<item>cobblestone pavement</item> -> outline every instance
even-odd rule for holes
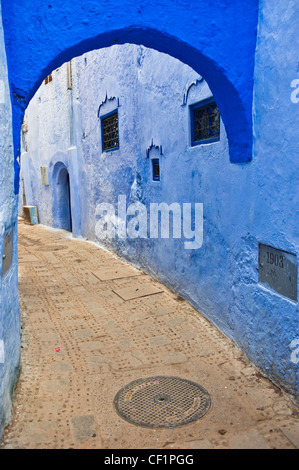
[[[20,307],[22,319],[22,350],[21,373],[16,392],[13,421],[5,431],[1,448],[84,448],[129,449],[277,448],[292,449],[299,447],[298,410],[291,396],[281,391],[258,372],[246,359],[237,347],[199,314],[194,308],[149,276],[133,268],[116,256],[88,242],[74,239],[66,232],[39,226],[29,226],[21,222],[19,226],[19,269]],[[151,428],[135,425],[123,419],[115,410],[113,402],[117,392],[132,381],[157,376],[176,377],[194,382],[205,388],[211,396],[212,407],[202,418],[182,426],[169,428]]]

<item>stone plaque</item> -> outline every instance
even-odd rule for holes
[[[297,259],[296,255],[259,243],[259,282],[267,285],[278,293],[295,301],[297,301]]]
[[[10,268],[12,264],[13,246],[13,227],[12,227],[5,231],[4,236],[3,244],[2,265],[2,279],[6,273]]]

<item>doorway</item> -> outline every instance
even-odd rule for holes
[[[56,186],[56,202],[54,211],[56,212],[56,217],[54,215],[54,219],[56,218],[56,224],[57,228],[63,229],[72,232],[72,218],[71,207],[70,184],[69,174],[66,167],[62,166],[59,171],[57,175]]]

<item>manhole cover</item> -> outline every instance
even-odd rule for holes
[[[134,424],[147,427],[172,427],[184,425],[199,419],[203,417],[208,411],[211,405],[211,398],[207,391],[202,387],[195,383],[184,379],[172,377],[153,377],[145,379],[140,379],[132,382],[119,391],[114,399],[114,405],[119,415],[124,419]]]

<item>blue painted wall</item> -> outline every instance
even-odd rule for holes
[[[52,0],[48,2],[2,0],[3,19],[8,68],[8,79],[12,104],[15,173],[14,188],[17,194],[19,179],[20,129],[25,108],[45,77],[64,62],[89,50],[126,42],[144,45],[169,54],[190,66],[207,81],[220,109],[225,133],[219,144],[223,151],[215,155],[207,149],[192,157],[186,148],[176,153],[171,136],[148,133],[149,126],[141,126],[141,149],[148,149],[154,136],[154,144],[163,145],[162,170],[174,179],[179,176],[190,183],[188,187],[177,185],[175,191],[161,180],[161,189],[150,190],[143,150],[138,157],[135,172],[130,165],[120,169],[116,167],[109,174],[112,198],[122,190],[132,198],[149,201],[151,197],[161,197],[167,202],[189,200],[204,202],[204,246],[197,252],[181,251],[180,242],[175,240],[169,246],[163,240],[144,249],[144,242],[115,244],[114,249],[146,268],[183,295],[238,344],[252,360],[276,382],[298,395],[298,361],[291,361],[291,342],[298,337],[298,304],[258,284],[258,243],[262,242],[299,255],[298,238],[296,231],[298,193],[295,183],[297,156],[298,101],[291,99],[291,84],[298,76],[298,43],[297,26],[299,21],[298,2],[223,0],[212,2],[193,0],[130,1],[82,2]],[[8,288],[1,287],[2,319],[2,334],[7,338],[9,362],[2,368],[1,402],[8,403],[18,361],[18,317],[16,268],[8,280]],[[5,212],[2,229],[16,223],[16,199],[12,192],[12,179],[6,178],[0,194],[0,209]],[[68,162],[76,176],[72,202],[77,208],[82,201],[78,195],[85,176],[80,174],[81,154],[70,146],[66,154],[77,157]],[[6,128],[1,122],[0,132],[4,137],[4,167],[12,177],[12,155],[11,124]],[[90,234],[88,213],[77,209],[75,215],[75,233]],[[139,104],[154,103],[153,90],[139,97]],[[94,192],[93,204],[107,195]],[[6,101],[6,123],[11,123],[9,105]],[[5,67],[2,75],[8,84]],[[196,159],[197,166],[190,165]]]
[[[19,373],[20,345],[20,328],[18,298],[17,239],[17,197],[14,193],[14,156],[12,142],[12,113],[8,81],[6,59],[3,37],[3,33],[1,17],[1,4],[0,6],[0,254],[1,258],[0,269],[0,372],[0,438],[2,433],[2,429],[11,417],[13,392]],[[12,250],[12,260],[3,270],[3,254],[9,259],[11,254],[4,249],[4,234],[13,229]]]
[[[205,0],[191,0],[131,1],[113,0],[102,2],[91,0],[76,3],[72,0],[44,2],[12,0],[2,0],[6,47],[8,55],[9,78],[13,103],[15,157],[20,153],[19,131],[23,118],[24,109],[46,75],[66,61],[87,51],[115,44],[130,43],[141,44],[169,54],[181,60],[205,76],[218,103],[226,128],[230,145],[230,159],[235,162],[248,162],[252,156],[252,105],[254,54],[256,40],[257,10],[258,0],[247,2],[241,0],[209,2]],[[16,161],[16,175],[15,186],[18,191],[18,165]]]
[[[298,147],[299,103],[293,99],[294,89],[291,85],[294,80],[299,78],[298,56],[299,44],[298,32],[299,16],[299,3],[295,0],[284,2],[276,2],[272,0],[260,0],[258,36],[255,59],[254,92],[253,160],[251,164],[254,170],[254,177],[247,185],[249,192],[255,195],[248,206],[249,230],[242,242],[250,257],[244,256],[237,268],[249,275],[239,274],[245,279],[233,288],[237,306],[236,313],[236,324],[238,328],[239,344],[248,351],[255,362],[261,365],[271,377],[281,377],[280,381],[299,395],[299,350],[295,356],[297,362],[290,361],[290,352],[294,352],[294,346],[290,345],[291,341],[299,339],[299,323],[298,304],[260,287],[256,284],[257,274],[254,270],[255,264],[250,268],[250,258],[256,258],[256,245],[258,241],[293,253],[299,256],[298,221],[299,194],[298,189]],[[248,309],[253,305],[254,309],[252,316],[245,321]],[[298,96],[299,80],[296,87]]]
[[[295,393],[297,389],[298,366],[291,360],[291,342],[298,337],[298,304],[259,284],[258,246],[260,242],[297,254],[298,250],[295,237],[291,236],[296,204],[294,197],[296,190],[292,170],[295,153],[291,154],[289,164],[282,165],[279,159],[280,146],[271,144],[273,119],[268,118],[272,125],[264,135],[255,139],[255,158],[245,166],[230,163],[228,138],[222,121],[219,143],[190,147],[190,124],[189,107],[212,96],[208,85],[193,69],[170,57],[147,48],[123,45],[92,52],[72,61],[74,91],[75,145],[69,164],[72,186],[80,201],[80,206],[75,205],[74,214],[81,219],[81,235],[104,245],[142,268],[188,299],[204,315],[238,344],[253,362],[278,384]],[[185,249],[185,239],[118,239],[102,241],[97,237],[96,227],[99,220],[97,205],[103,202],[111,203],[117,212],[118,195],[125,195],[127,204],[139,201],[146,205],[148,214],[150,202],[204,203],[204,231],[202,248],[196,250]],[[57,127],[55,99],[60,101],[67,80],[58,72],[53,75],[52,90],[52,113],[46,98],[49,94],[48,85],[42,86],[28,108],[28,156],[31,152],[36,169],[31,177],[35,184],[35,200],[42,220],[46,220],[49,207],[46,203],[46,194],[37,183],[40,158],[44,162]],[[118,109],[119,125],[119,149],[109,152],[102,152],[102,144],[100,116]],[[264,91],[260,94],[259,83],[264,83],[264,41],[260,39],[258,52],[261,56],[261,70],[257,70],[255,94],[255,116],[263,100]],[[50,175],[55,160],[60,158],[58,148],[67,155],[68,139],[63,144],[61,140],[48,158]],[[293,111],[288,82],[286,100],[282,99],[279,112],[289,116]],[[161,174],[160,182],[152,182],[152,158],[159,158]],[[275,177],[276,172],[288,182],[287,198],[283,199],[283,189]],[[70,162],[79,161],[80,179],[73,178]],[[275,161],[270,166],[266,157],[269,147],[275,156]],[[261,117],[273,110],[269,101],[261,111]],[[66,108],[63,120],[67,128],[69,116]],[[288,213],[289,221],[281,220],[281,213]],[[259,124],[257,119],[254,129],[257,133]],[[39,118],[40,128],[35,127]]]

